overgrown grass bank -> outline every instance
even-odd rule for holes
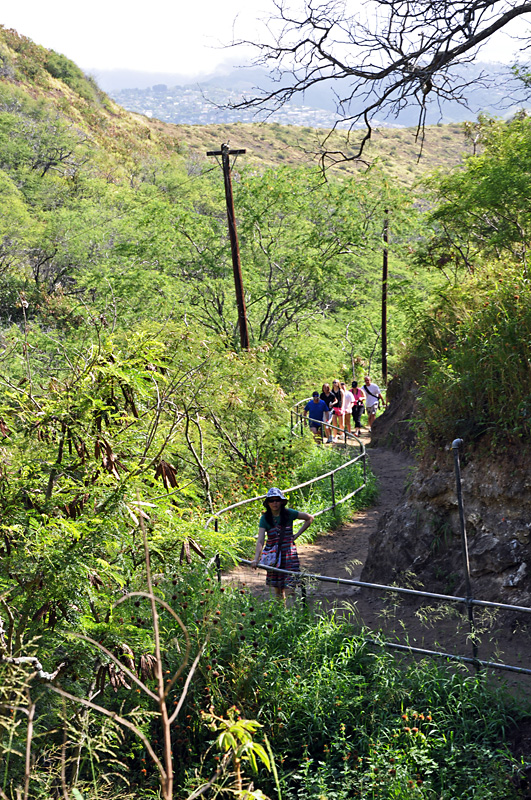
[[[214,712],[224,718],[235,705],[239,717],[258,720],[264,727],[257,741],[265,734],[273,747],[283,800],[346,800],[350,798],[425,798],[430,800],[473,799],[505,800],[519,796],[515,789],[520,766],[509,751],[505,735],[525,713],[500,690],[489,689],[485,675],[474,676],[460,666],[441,666],[429,661],[406,665],[373,644],[345,617],[309,612],[299,605],[287,609],[275,601],[259,601],[246,591],[214,589],[207,603],[221,611],[218,623],[211,629],[207,653],[190,695],[188,712],[195,721],[186,731],[182,780],[189,790],[214,770],[219,756],[206,727],[200,723],[200,712]],[[278,796],[273,777],[264,770],[253,781],[271,797]],[[194,611],[189,604],[186,614],[204,613],[204,605]],[[205,761],[198,761],[198,753],[206,754]]]
[[[283,800],[377,800],[525,800],[525,764],[512,755],[508,741],[518,725],[531,718],[531,709],[520,706],[500,688],[493,689],[486,674],[472,675],[464,668],[425,661],[413,664],[398,660],[374,643],[347,615],[308,610],[298,603],[288,608],[275,601],[258,599],[247,590],[221,586],[203,564],[194,564],[158,581],[157,594],[172,606],[186,626],[191,644],[190,659],[204,650],[170,737],[175,775],[174,800],[184,800],[203,788],[208,797],[237,796],[234,772],[210,723],[214,717],[233,726],[251,719],[260,723],[250,740],[269,749],[276,770],[256,769],[244,758],[241,762],[244,791],[253,783],[255,790]],[[99,681],[97,702],[105,705],[110,718],[91,711],[84,716],[83,751],[74,797],[93,800],[111,796],[129,800],[160,796],[157,771],[144,744],[127,729],[120,730],[110,717],[115,713],[139,725],[158,759],[164,757],[160,723],[149,698],[123,680],[111,679],[105,663],[102,672],[110,679]],[[64,704],[45,686],[32,686],[31,695],[37,707],[32,729],[36,747],[28,797],[46,799],[54,797],[65,765],[70,778],[73,761],[61,762],[62,741],[79,709],[68,701]],[[126,601],[112,621],[116,642],[129,642],[131,657],[149,646],[149,599],[134,597]],[[4,768],[0,773],[5,796],[15,796],[15,789],[24,779],[25,724],[5,714],[0,718],[6,739]],[[184,633],[173,617],[163,611],[160,618],[164,675],[171,675],[183,664]],[[82,697],[92,661],[86,647],[64,640],[76,673],[68,672],[60,684],[68,693]],[[2,694],[12,698],[32,685],[28,670],[2,665]],[[168,708],[177,706],[187,679],[188,666],[169,691]],[[141,659],[142,678],[153,691],[155,681],[147,653]],[[109,625],[90,630],[95,641],[105,636],[106,646],[113,646]]]
[[[407,359],[400,369],[405,374],[418,374],[421,365],[418,431],[421,446],[442,445],[456,437],[477,440],[487,434],[493,442],[504,440],[514,443],[529,441],[531,433],[531,290],[526,270],[521,267],[504,264],[488,268],[462,281],[459,286],[447,289],[430,312],[418,320]]]

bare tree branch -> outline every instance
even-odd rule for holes
[[[48,672],[44,671],[43,667],[39,660],[35,657],[29,656],[12,657],[6,656],[0,656],[0,662],[12,664],[19,666],[25,664],[29,664],[35,668],[35,676],[40,680],[48,682],[49,681],[53,681],[66,664],[66,662],[62,662],[53,672]]]
[[[253,46],[258,52],[255,64],[270,67],[275,87],[256,91],[229,106],[234,109],[253,109],[270,114],[312,88],[326,86],[335,96],[337,119],[334,129],[340,124],[350,131],[363,128],[365,133],[354,141],[347,137],[348,151],[328,149],[329,136],[322,142],[322,165],[359,158],[378,120],[391,116],[397,117],[407,106],[415,105],[418,110],[418,133],[422,139],[428,105],[451,99],[466,105],[466,90],[479,80],[488,80],[485,74],[465,81],[454,67],[474,60],[481,45],[515,19],[531,14],[531,3],[514,0],[373,0],[358,6],[354,13],[345,0],[306,0],[293,12],[288,0],[275,0],[277,14],[268,21],[266,41],[259,43],[241,40],[233,43]]]

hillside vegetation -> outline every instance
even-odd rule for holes
[[[254,167],[271,167],[283,164],[292,166],[313,165],[319,162],[323,140],[329,149],[353,152],[362,135],[354,132],[349,137],[339,130],[333,133],[323,130],[272,123],[248,124],[236,123],[223,125],[196,126],[186,125],[178,126],[184,146],[191,152],[200,154],[211,148],[214,141],[217,145],[230,140],[233,146],[246,148],[249,152],[240,160]],[[416,128],[383,128],[375,130],[364,154],[366,161],[361,164],[345,162],[329,168],[329,175],[340,178],[358,174],[369,165],[381,167],[390,178],[395,178],[404,186],[412,186],[426,171],[438,166],[450,168],[462,163],[463,155],[470,151],[470,145],[465,138],[465,129],[463,125],[428,126],[424,143],[418,139]],[[161,129],[165,130],[166,126],[160,123]]]
[[[426,189],[411,191],[409,179],[418,174],[411,131],[382,131],[374,145],[381,161],[371,169],[345,168],[327,180],[297,145],[315,132],[269,125],[181,129],[129,114],[110,101],[71,61],[3,28],[0,37],[0,387],[0,785],[2,798],[189,797],[208,793],[263,798],[262,790],[285,797],[478,798],[504,799],[520,783],[521,766],[507,745],[507,733],[526,713],[479,677],[392,661],[347,619],[275,605],[217,585],[214,557],[219,554],[223,568],[252,551],[261,504],[231,515],[218,531],[204,525],[215,509],[308,479],[342,463],[346,453],[288,435],[289,405],[326,379],[359,377],[378,365],[382,233],[385,210],[390,218],[389,357],[394,369],[415,357],[426,400],[421,422],[428,444],[438,444],[447,422],[429,396],[438,367],[464,384],[476,308],[500,341],[526,326],[527,217],[519,212],[527,192],[526,171],[500,210],[495,188],[511,161],[510,151],[528,138],[528,122],[481,124],[485,155],[455,172],[457,130],[436,129],[442,148],[430,158],[444,170]],[[227,140],[250,151],[233,175],[251,348],[240,351],[221,174],[202,151]],[[290,500],[310,512],[331,505],[329,484],[306,489]],[[370,475],[367,489],[335,515],[320,518],[323,529],[338,524],[375,495]],[[350,493],[360,482],[360,468],[338,478],[338,488]],[[462,298],[459,320],[447,313],[447,297]],[[480,340],[501,358],[505,350],[492,337]],[[474,380],[485,390],[487,370],[476,369]],[[526,366],[518,375],[518,386],[528,390]],[[502,275],[501,288],[488,288],[493,273]],[[488,411],[488,392],[473,411]],[[478,415],[475,432],[485,435],[484,418]],[[473,170],[484,169],[485,181],[474,181]],[[420,211],[430,202],[429,220]]]
[[[1,78],[42,99],[46,99],[58,112],[90,134],[92,139],[122,159],[157,152],[163,156],[175,152],[201,160],[206,159],[206,152],[227,141],[234,147],[248,149],[244,163],[255,168],[277,167],[281,164],[293,166],[311,166],[317,163],[325,131],[273,123],[194,126],[190,125],[176,126],[125,111],[100,90],[92,79],[84,75],[78,67],[62,55],[38,46],[26,37],[0,26],[0,40]],[[453,167],[461,161],[463,153],[470,152],[461,124],[429,126],[423,148],[414,128],[383,128],[376,131],[367,151],[367,161],[383,164],[387,174],[409,185],[434,166]],[[360,166],[348,162],[336,168],[338,175],[356,175]],[[340,148],[349,143],[345,133],[333,133],[330,146]],[[358,139],[354,131],[353,142]]]
[[[434,231],[417,251],[418,263],[435,265],[446,274],[447,282],[444,292],[439,292],[428,313],[417,314],[413,338],[403,365],[403,374],[421,373],[418,383],[420,392],[419,432],[423,446],[427,451],[459,436],[486,449],[502,446],[504,450],[515,446],[521,454],[528,449],[531,434],[529,398],[531,390],[531,298],[529,286],[529,208],[531,125],[529,118],[523,114],[506,124],[485,119],[476,129],[482,153],[468,161],[464,170],[448,174],[438,173],[427,182],[434,208],[427,219]]]

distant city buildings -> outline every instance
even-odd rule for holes
[[[323,91],[305,94],[305,105],[286,104],[273,114],[250,109],[234,110],[227,107],[238,103],[246,96],[254,96],[256,86],[272,89],[266,73],[258,74],[242,70],[229,77],[222,75],[216,76],[203,83],[170,86],[165,83],[157,83],[148,88],[121,88],[107,91],[114,100],[128,110],[175,124],[199,125],[242,122],[248,123],[264,121],[315,128],[350,127],[350,123],[338,121],[335,98]],[[488,113],[505,118],[511,117],[523,107],[529,107],[528,91],[522,82],[507,76],[507,67],[477,63],[473,65],[461,65],[464,85],[476,81],[468,106],[453,98],[443,103],[438,97],[427,103],[425,124],[450,124],[475,119],[479,113]],[[384,127],[405,127],[418,124],[419,106],[409,103],[396,114],[390,113],[387,118],[373,119],[372,123]],[[363,111],[363,97],[357,104],[354,96],[350,112]],[[483,85],[479,78],[486,74],[490,76],[490,85]]]
[[[164,84],[158,84],[147,89],[122,89],[109,93],[114,100],[128,110],[175,124],[210,124],[266,121],[317,128],[331,128],[337,121],[337,115],[330,111],[304,106],[286,105],[272,116],[263,111],[258,112],[251,110],[233,110],[223,107],[230,103],[238,102],[241,97],[219,88],[206,90],[187,86],[168,87]]]

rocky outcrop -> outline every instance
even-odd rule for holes
[[[472,589],[474,597],[521,605],[531,606],[531,459],[520,449],[486,452],[485,448],[473,452],[465,441],[461,462],[462,491],[468,542]],[[362,575],[362,580],[380,583],[396,582],[402,585],[422,585],[429,591],[465,595],[464,571],[453,453],[449,447],[418,464],[403,502],[383,517],[377,532],[370,537],[368,557]],[[386,413],[377,420],[374,441],[403,446],[404,438],[401,434],[406,427],[404,421],[398,421],[398,435],[397,424]],[[406,410],[406,419],[410,419],[414,400],[402,401],[402,408]],[[394,412],[397,417],[399,404],[397,399]]]

